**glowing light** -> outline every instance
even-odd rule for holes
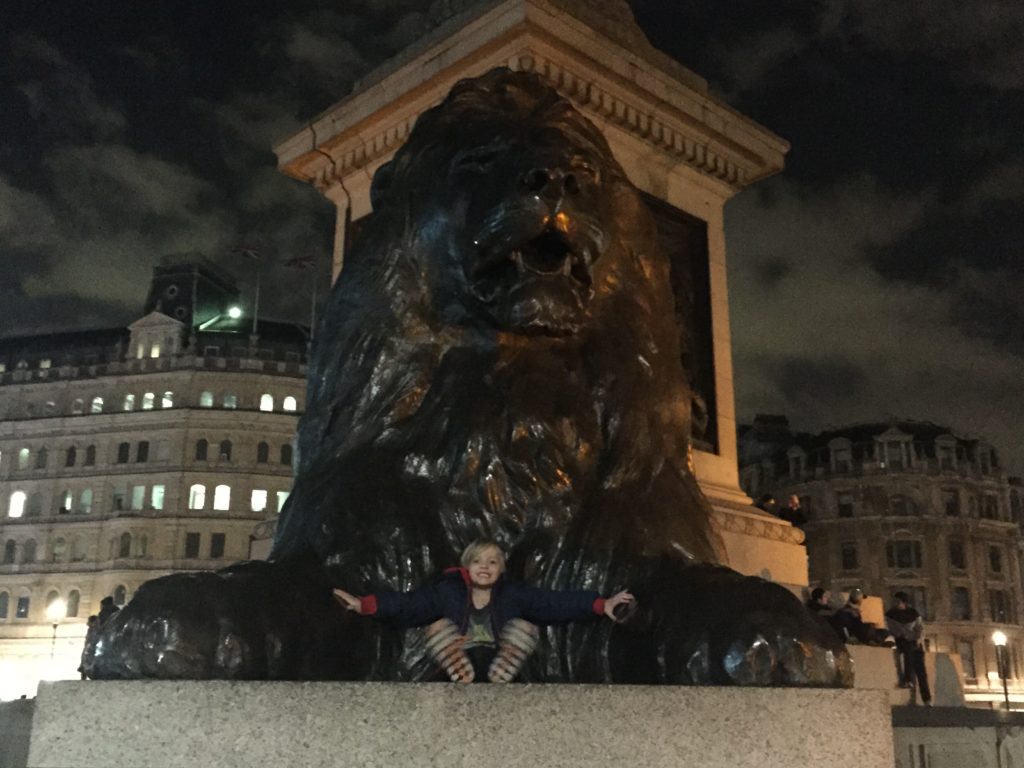
[[[1008,639],[1006,634],[1000,630],[997,630],[992,633],[992,642],[997,646],[1002,647],[1007,644]]]
[[[46,615],[51,622],[56,622],[65,617],[66,616],[67,608],[65,601],[59,598],[52,601],[46,608]]]
[[[237,319],[242,316],[242,312],[241,307],[233,306],[228,309],[228,316],[233,319]]]

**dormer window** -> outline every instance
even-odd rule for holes
[[[839,473],[846,473],[852,470],[852,447],[850,441],[845,438],[836,438],[829,442],[830,465],[832,472]]]
[[[794,446],[786,453],[789,461],[789,475],[793,478],[799,478],[803,476],[806,465],[806,454],[802,448]]]

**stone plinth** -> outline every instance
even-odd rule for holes
[[[614,686],[401,684],[369,683],[191,682],[132,681],[42,684],[37,698],[28,766],[32,768],[133,768],[291,766],[348,766],[392,768],[420,766],[586,767],[605,766],[763,768],[817,766],[837,768],[892,768],[895,757],[887,696],[875,691]]]

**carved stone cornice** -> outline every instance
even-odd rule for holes
[[[741,534],[761,539],[769,539],[791,544],[803,544],[806,536],[802,530],[788,523],[756,510],[749,511],[725,509],[717,506],[712,521],[714,527],[720,531]]]

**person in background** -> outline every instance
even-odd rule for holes
[[[858,587],[849,591],[847,602],[827,619],[842,640],[846,642],[856,641],[866,645],[880,646],[885,644],[887,632],[863,621],[861,614],[861,604],[864,594]]]
[[[87,622],[87,630],[79,667],[77,670],[80,674],[82,680],[88,679],[85,670],[85,663],[87,653],[94,643],[100,627],[99,617],[96,615],[89,615]]]
[[[800,527],[807,523],[807,517],[801,507],[800,497],[793,493],[789,497],[785,505],[779,509],[777,514],[780,519],[790,522],[793,526]]]
[[[901,591],[894,594],[895,605],[886,612],[887,625],[896,642],[896,649],[900,662],[900,687],[915,689],[920,693],[922,702],[927,706],[931,706],[931,694],[926,671],[923,643],[923,620],[918,611],[910,605],[907,593]]]
[[[831,607],[826,599],[826,591],[820,587],[816,587],[810,592],[810,597],[806,603],[806,606],[811,612],[824,617],[831,612]]]
[[[777,503],[775,497],[771,494],[763,494],[755,504],[757,508],[774,515],[777,513]]]

